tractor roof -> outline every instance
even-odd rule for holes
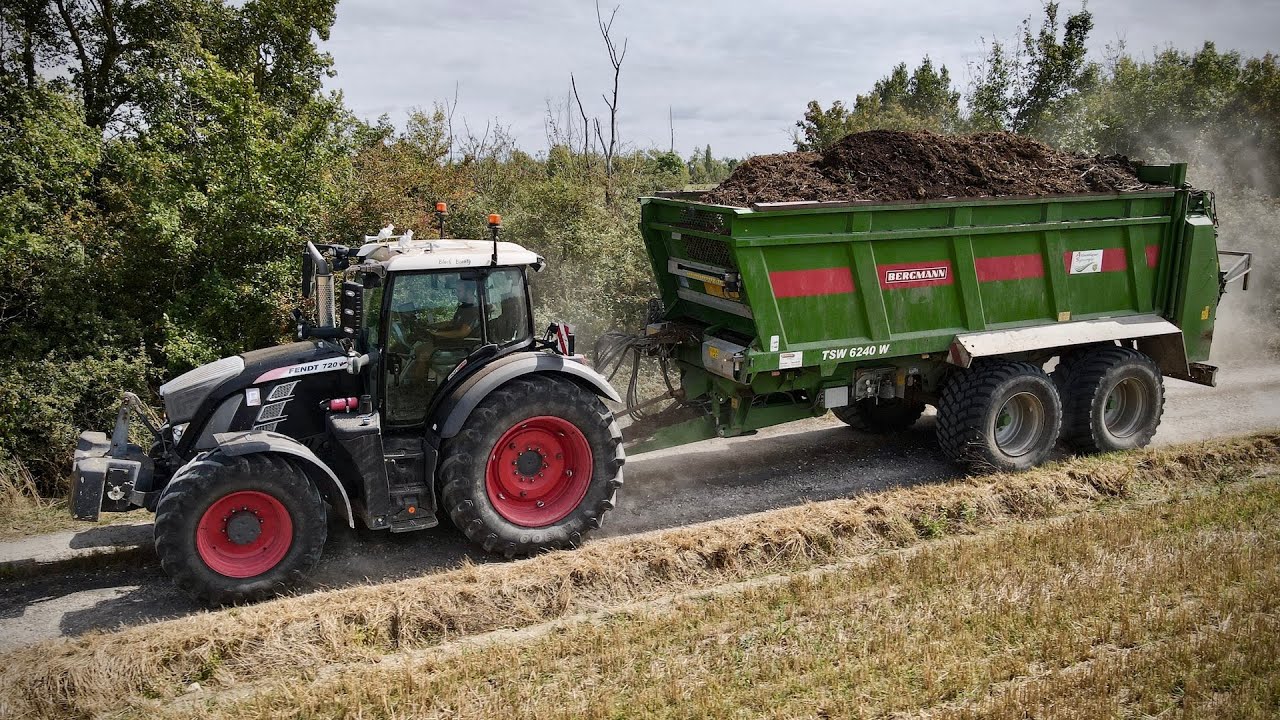
[[[358,254],[362,261],[371,260],[384,263],[388,271],[392,272],[462,267],[484,267],[492,264],[494,243],[488,240],[426,239],[403,243],[396,241],[368,243],[361,247]],[[545,261],[537,254],[511,242],[499,241],[497,245],[497,266],[533,266],[539,270]]]

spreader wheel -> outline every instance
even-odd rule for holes
[[[1145,447],[1151,440],[1159,425],[1163,410],[1164,396],[1161,370],[1149,356],[1130,348],[1112,346],[1094,350],[1081,357],[1073,367],[1064,394],[1064,413],[1063,438],[1072,449],[1085,453],[1096,453]]]
[[[212,606],[259,599],[290,588],[318,561],[327,536],[326,513],[320,494],[300,469],[284,458],[270,454],[229,457],[216,452],[175,477],[158,503],[155,525],[156,549],[164,569],[182,589]]]
[[[973,366],[952,376],[944,387],[938,407],[937,434],[940,447],[952,459],[975,471],[991,470],[1018,471],[1034,467],[1046,459],[1056,443],[1062,423],[1061,400],[1054,384],[1041,368],[1029,363],[995,359],[974,361]]]
[[[614,507],[615,492],[622,483],[622,435],[613,417],[598,397],[570,381],[548,376],[525,376],[496,389],[473,410],[461,432],[445,445],[441,470],[443,505],[456,527],[487,550],[510,557],[578,545],[586,534],[600,526],[604,514]]]
[[[924,412],[925,404],[920,402],[909,402],[903,398],[881,399],[872,398],[858,401],[844,407],[835,408],[831,411],[839,420],[856,429],[873,434],[888,434],[902,431],[912,427]]]

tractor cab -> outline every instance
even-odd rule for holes
[[[440,239],[365,245],[358,253],[361,262],[347,271],[351,280],[344,284],[343,331],[349,334],[357,351],[382,358],[369,382],[369,393],[378,400],[388,427],[421,425],[442,387],[468,358],[477,353],[496,356],[529,348],[535,341],[526,269],[540,269],[544,263],[539,256],[512,243],[498,242],[495,254],[492,242]],[[358,309],[360,313],[358,329],[345,322]],[[348,300],[347,292],[361,295],[358,303]]]

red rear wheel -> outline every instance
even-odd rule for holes
[[[267,493],[251,490],[240,490],[226,495],[212,503],[200,518],[196,528],[196,547],[201,559],[213,571],[230,578],[248,578],[260,575],[274,568],[288,553],[293,541],[293,524],[288,511],[280,501]]]
[[[486,490],[490,503],[503,518],[519,526],[534,528],[551,525],[565,518],[578,506],[590,487],[593,469],[593,457],[590,444],[580,429],[566,419],[553,416],[537,416],[520,421],[503,433],[490,452],[486,466]]]

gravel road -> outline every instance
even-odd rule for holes
[[[635,457],[626,465],[626,484],[599,537],[621,536],[900,486],[937,482],[957,475],[935,447],[933,418],[927,414],[912,430],[898,436],[873,437],[850,430],[829,416],[768,429],[753,437],[711,441]],[[100,569],[48,574],[22,580],[0,581],[0,651],[49,638],[179,616],[201,610],[171,585],[152,556],[145,554],[144,560],[128,566],[105,564]],[[333,527],[325,557],[301,592],[408,577],[453,566],[465,558],[484,563],[492,560],[468,545],[458,532],[444,527],[404,535]],[[1211,389],[1168,379],[1166,413],[1155,443],[1169,444],[1280,427],[1280,367],[1222,369],[1218,388]]]

